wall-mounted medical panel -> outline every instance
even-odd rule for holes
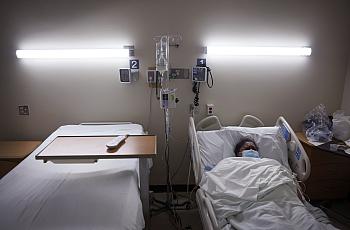
[[[172,79],[189,79],[190,75],[190,69],[186,68],[170,68],[169,73],[169,78]]]
[[[127,68],[120,68],[119,71],[119,77],[120,83],[129,83],[136,82],[138,80],[139,74],[139,72],[140,71]]]
[[[192,70],[192,81],[195,82],[206,82],[207,80],[207,67],[193,67]]]

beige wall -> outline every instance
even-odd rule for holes
[[[200,100],[202,111],[199,117],[203,117],[206,102],[215,104],[215,111],[225,124],[237,124],[244,113],[256,114],[268,124],[273,124],[278,116],[283,114],[295,129],[299,129],[305,113],[320,103],[324,103],[330,112],[340,108],[348,57],[349,28],[348,1],[297,1],[293,0],[279,1],[240,1],[236,0],[208,1],[159,1],[155,0],[147,1],[78,0],[44,1],[36,0],[30,1],[18,0],[5,3],[6,7],[1,7],[1,57],[1,137],[8,139],[43,139],[61,125],[92,121],[110,121],[127,120],[140,123],[148,128],[149,100],[150,90],[146,87],[144,71],[154,64],[154,36],[166,33],[181,34],[184,39],[179,49],[172,48],[170,52],[172,66],[189,68],[194,65],[197,57],[202,57],[201,48],[209,44],[300,46],[310,46],[314,49],[311,57],[260,57],[208,58],[208,65],[212,68],[215,80],[213,89],[202,88]],[[129,66],[127,60],[111,61],[38,61],[19,60],[15,58],[15,49],[76,48],[109,48],[132,43],[136,48],[136,56],[141,62],[141,79],[134,85],[121,85],[117,79],[117,68]],[[187,135],[188,109],[193,97],[190,80],[177,80],[172,83],[178,89],[177,94],[181,101],[172,116],[173,129],[171,141],[172,169],[176,168],[185,150]],[[151,183],[156,184],[165,183],[162,159],[163,143],[163,117],[158,103],[153,96],[150,132],[158,135],[160,152],[153,169]],[[16,115],[18,104],[30,104],[31,114],[28,118]],[[187,168],[182,168],[174,183],[185,183]]]
[[[344,110],[347,115],[349,115],[350,113],[350,59],[349,57],[348,68],[345,81],[344,88],[342,103],[342,105],[341,109]]]

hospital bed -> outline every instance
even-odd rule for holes
[[[309,177],[311,169],[310,162],[306,153],[292,129],[283,117],[278,118],[274,127],[263,127],[264,124],[257,118],[247,114],[243,118],[239,126],[233,126],[223,127],[216,116],[211,116],[206,118],[199,122],[196,127],[193,117],[190,117],[189,124],[189,134],[191,146],[191,156],[196,185],[199,187],[196,193],[196,199],[199,209],[204,229],[207,230],[219,229],[223,227],[216,214],[220,212],[214,208],[213,202],[217,203],[222,201],[213,201],[212,197],[200,186],[203,181],[207,180],[206,173],[217,165],[221,163],[224,158],[230,158],[234,162],[242,159],[232,157],[235,145],[231,142],[238,142],[239,139],[247,136],[257,142],[273,142],[273,146],[256,143],[260,149],[273,154],[265,157],[274,159],[284,166],[288,170],[293,172],[293,174],[299,182],[303,182]],[[324,223],[332,228],[325,214],[320,210],[312,206],[306,202],[306,209],[319,221]],[[227,182],[223,180],[221,185],[210,185],[214,190]],[[257,229],[255,225],[245,225],[246,228]],[[274,142],[274,138],[279,139]],[[223,194],[228,194],[225,190]],[[275,161],[270,161],[274,164]]]
[[[0,229],[124,229],[145,229],[145,223],[139,189],[139,159],[103,159],[93,164],[55,164],[51,162],[44,163],[35,159],[36,155],[52,142],[58,136],[105,136],[129,134],[140,135],[144,134],[142,126],[137,124],[126,123],[91,124],[69,125],[60,127],[54,132],[33,152],[15,168],[0,180]]]

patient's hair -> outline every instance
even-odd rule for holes
[[[240,150],[243,145],[247,142],[251,142],[255,145],[256,149],[257,152],[258,150],[258,148],[254,140],[253,140],[249,138],[244,138],[240,140],[241,141],[237,143],[234,150],[235,155],[241,157]]]

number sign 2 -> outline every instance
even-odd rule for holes
[[[130,69],[139,69],[139,60],[137,59],[132,59],[134,60],[129,60]]]

